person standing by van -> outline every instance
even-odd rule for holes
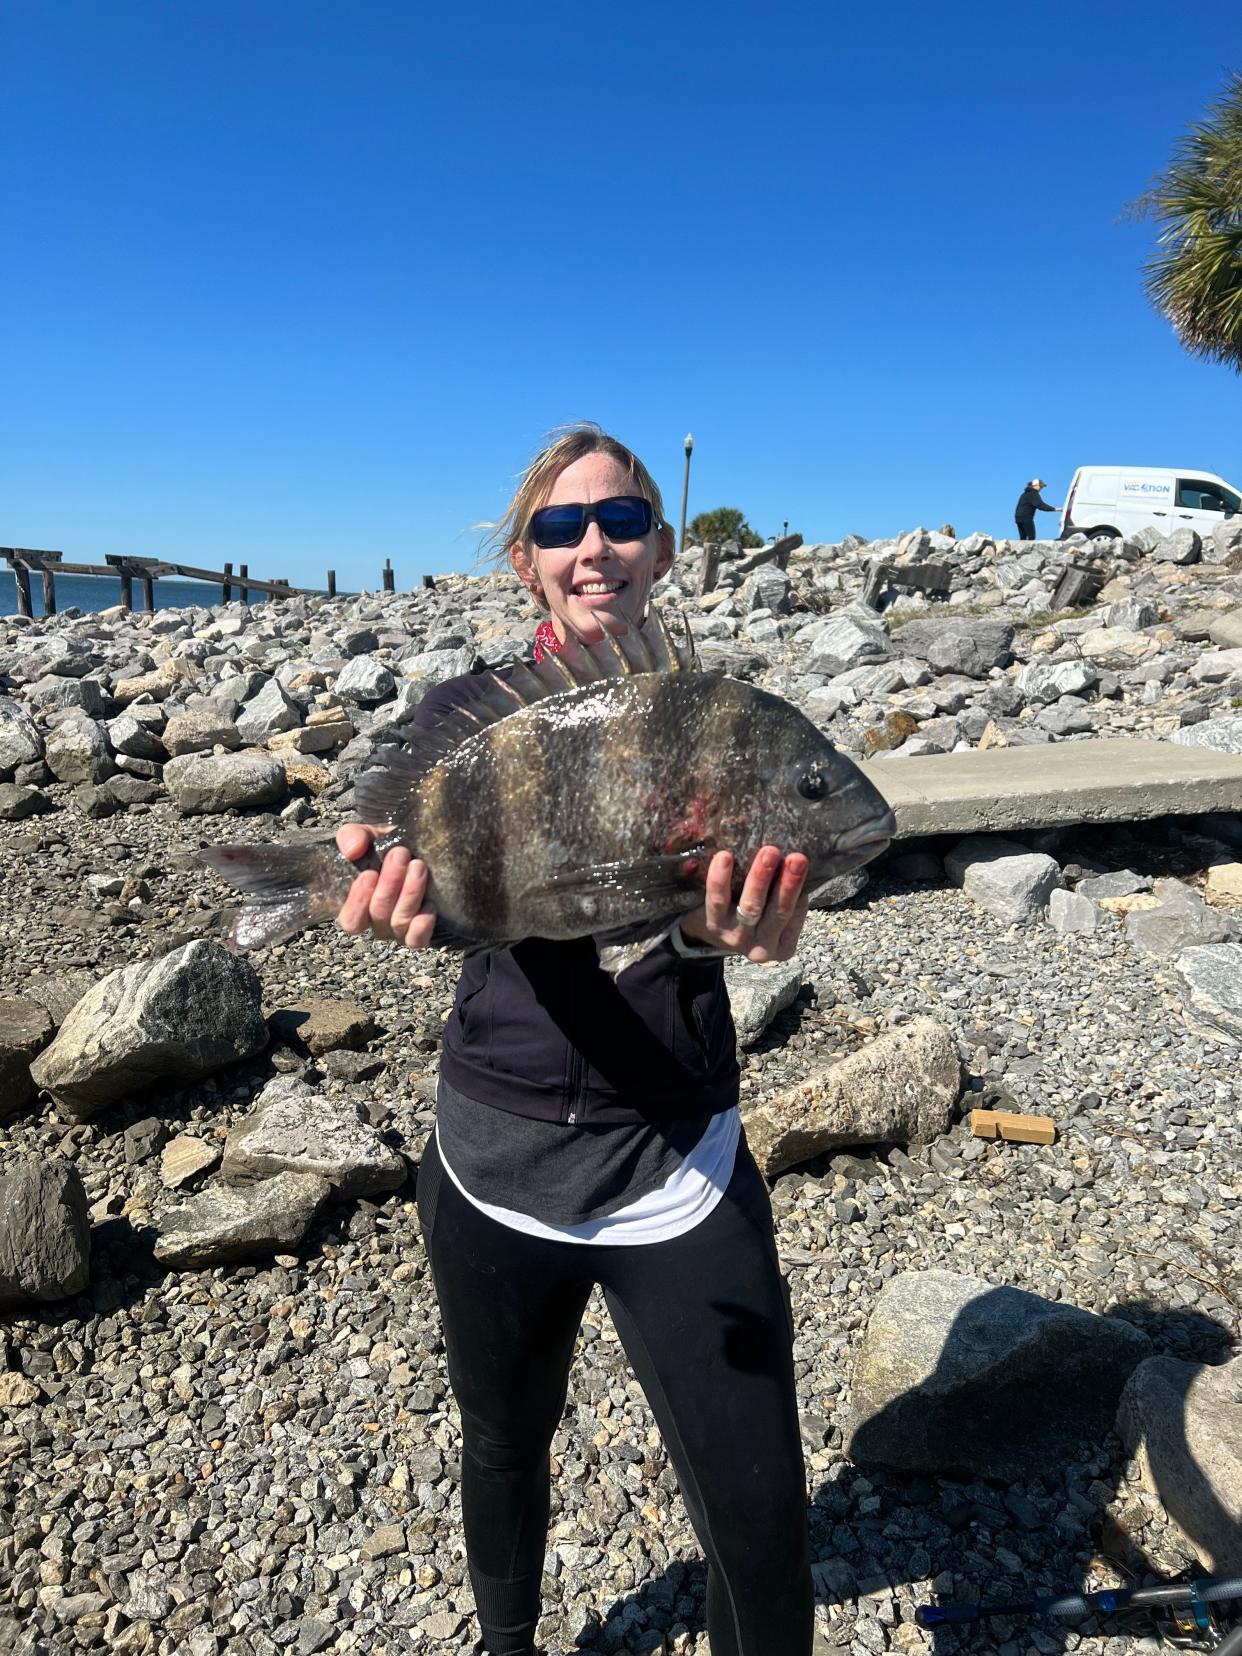
[[[1036,511],[1053,512],[1059,511],[1060,507],[1053,507],[1044,502],[1040,491],[1047,486],[1044,480],[1037,478],[1029,481],[1019,498],[1015,510],[1015,520],[1020,540],[1035,540],[1035,515]]]

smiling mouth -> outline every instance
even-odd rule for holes
[[[622,579],[615,581],[598,581],[580,583],[573,588],[575,596],[603,596],[613,594],[623,589],[628,583]]]

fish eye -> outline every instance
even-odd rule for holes
[[[828,793],[828,784],[821,772],[812,770],[801,776],[796,785],[797,791],[805,798],[813,801],[822,799]]]

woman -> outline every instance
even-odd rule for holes
[[[802,1456],[791,1357],[791,1322],[773,1241],[769,1199],[739,1126],[737,1060],[721,960],[730,953],[761,961],[791,958],[806,915],[807,858],[768,845],[755,858],[734,904],[732,856],[718,852],[708,866],[704,899],[646,959],[614,980],[601,971],[591,938],[561,943],[536,938],[466,959],[443,1045],[436,1128],[419,1169],[418,1208],[444,1325],[450,1379],[463,1419],[462,1497],[468,1564],[488,1656],[533,1656],[549,1507],[549,1446],[562,1414],[575,1338],[592,1285],[601,1283],[615,1326],[660,1427],[708,1565],[707,1622],[713,1656],[808,1656],[813,1622]],[[653,583],[670,569],[675,547],[656,484],[633,453],[594,426],[558,436],[527,469],[500,532],[515,572],[547,614],[534,639],[536,655],[643,618]],[[394,849],[377,873],[360,873],[338,917],[342,927],[426,948],[434,925],[424,864]],[[426,728],[478,695],[486,677],[466,675],[431,690],[414,721]],[[372,833],[354,824],[337,835],[347,857],[363,856]]]

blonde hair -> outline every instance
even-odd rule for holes
[[[589,454],[606,454],[626,470],[636,492],[652,506],[657,526],[664,526],[665,514],[660,490],[644,464],[628,447],[593,422],[582,422],[558,430],[526,468],[501,520],[486,539],[484,548],[496,562],[503,562],[514,542],[526,542],[532,516],[545,502],[558,476],[571,465]]]

